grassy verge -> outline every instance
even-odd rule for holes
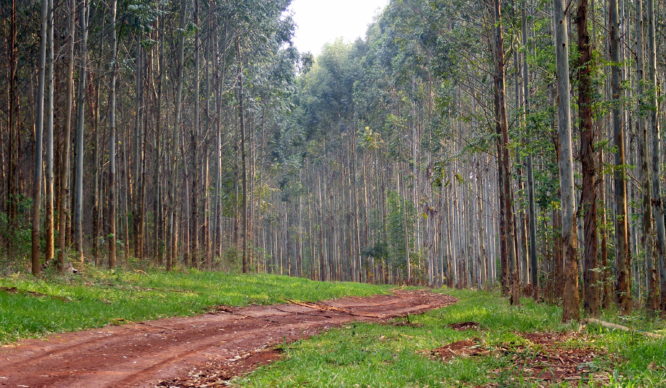
[[[198,314],[215,305],[241,306],[251,304],[270,304],[283,302],[287,299],[314,301],[350,295],[365,296],[386,292],[388,287],[349,283],[326,283],[274,275],[237,275],[194,271],[186,272],[155,272],[97,271],[92,269],[84,275],[76,275],[38,279],[23,275],[0,277],[0,343],[7,343],[23,338],[34,337],[50,333],[72,331],[126,322]]]
[[[430,350],[464,339],[478,338],[485,348],[510,348],[527,343],[517,332],[532,332],[577,330],[578,326],[560,324],[561,312],[559,308],[524,299],[521,307],[510,308],[505,300],[492,293],[448,290],[442,291],[460,298],[458,304],[408,319],[413,325],[403,326],[357,323],[325,333],[311,339],[285,346],[285,359],[260,369],[249,376],[235,380],[236,385],[252,387],[284,386],[417,387],[535,386],[536,382],[522,377],[522,370],[515,362],[515,354],[496,352],[483,356],[455,358],[448,362],[432,359]],[[597,348],[607,353],[588,365],[588,369],[609,372],[610,376],[603,385],[629,387],[653,387],[666,386],[666,341],[649,339],[639,334],[613,331],[595,326],[588,326],[584,343],[566,344],[573,347],[580,346]],[[480,324],[480,330],[459,332],[449,328],[448,324],[474,320]],[[664,321],[651,321],[631,316],[635,327],[643,329],[658,329],[664,327]]]

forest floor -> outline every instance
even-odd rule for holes
[[[271,275],[239,275],[193,271],[165,273],[158,271],[98,271],[91,268],[82,275],[37,279],[24,275],[0,276],[0,342],[7,345],[0,347],[0,386],[65,386],[69,387],[134,386],[191,387],[220,386],[267,387],[335,386],[366,387],[504,387],[579,386],[666,387],[666,322],[639,312],[625,317],[611,310],[600,318],[633,328],[631,332],[613,330],[593,324],[561,323],[561,308],[523,298],[521,306],[509,306],[506,299],[494,292],[442,289],[426,291],[360,284],[321,282]]]
[[[459,301],[448,307],[383,323],[373,322],[351,323],[311,338],[282,347],[282,356],[280,360],[243,377],[232,380],[231,385],[246,387],[331,387],[546,387],[557,386],[666,387],[666,340],[646,336],[645,332],[664,334],[666,321],[648,317],[639,312],[630,316],[618,316],[617,311],[609,311],[601,318],[635,328],[633,332],[608,329],[598,325],[562,324],[560,307],[523,298],[521,306],[510,306],[505,298],[493,292],[441,289],[436,291],[455,297]]]
[[[218,386],[238,375],[279,358],[279,351],[274,348],[314,335],[328,329],[354,321],[385,321],[391,318],[416,314],[455,303],[457,299],[446,295],[416,290],[397,290],[391,294],[368,297],[349,297],[314,303],[297,301],[279,305],[242,307],[218,306],[206,314],[193,317],[164,319],[64,334],[41,340],[26,340],[0,348],[0,386],[23,387],[93,387]]]

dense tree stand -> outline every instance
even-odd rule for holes
[[[62,272],[73,267],[196,269],[302,276],[320,280],[498,289],[516,306],[526,296],[562,304],[564,321],[597,316],[615,302],[623,315],[644,307],[655,314],[666,309],[666,232],[663,197],[661,124],[664,118],[660,82],[666,75],[662,62],[664,10],[656,0],[611,1],[391,0],[361,38],[351,43],[340,40],[327,44],[318,55],[298,51],[293,42],[295,29],[290,0],[107,0],[11,0],[0,4],[1,95],[0,100],[0,261],[4,274],[28,270],[37,275],[55,263]]]

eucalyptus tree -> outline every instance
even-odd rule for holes
[[[45,243],[46,247],[45,252],[45,260],[51,262],[55,257],[55,239],[54,203],[55,199],[54,175],[54,105],[55,84],[54,82],[55,50],[54,37],[55,9],[53,0],[48,0],[48,8],[47,39],[48,53],[46,83],[47,92],[45,101],[46,105],[46,127],[45,144],[46,148],[45,199]]]
[[[58,249],[58,268],[63,272],[65,268],[65,260],[67,249],[67,224],[69,211],[70,195],[69,189],[70,185],[71,136],[72,129],[74,102],[74,81],[75,59],[76,14],[76,0],[69,0],[68,5],[69,9],[67,23],[68,27],[67,42],[67,76],[66,97],[65,118],[63,140],[62,154],[60,166],[60,183],[58,195]]]
[[[116,93],[118,61],[117,8],[118,3],[117,0],[112,0],[110,7],[111,19],[111,52],[110,69],[111,77],[109,87],[109,180],[108,184],[109,198],[109,219],[108,223],[109,227],[108,234],[109,241],[108,266],[113,269],[116,265],[117,231],[116,222],[117,215],[116,206],[117,197],[116,190],[116,144],[117,140],[116,113]]]
[[[44,125],[46,69],[47,39],[48,31],[49,0],[41,0],[41,25],[39,57],[38,74],[38,86],[36,99],[35,118],[35,149],[34,153],[35,159],[34,165],[33,194],[32,227],[32,271],[33,275],[38,275],[41,270],[40,256],[40,215],[42,184],[43,168],[42,163],[43,159],[42,148]]]
[[[248,202],[247,198],[249,194],[247,188],[247,161],[246,140],[245,113],[243,103],[245,97],[243,93],[243,70],[240,43],[238,38],[236,42],[236,47],[238,67],[237,93],[238,105],[238,115],[240,134],[241,162],[242,201],[242,264],[242,269],[243,273],[249,272],[248,243],[248,210],[247,206]]]
[[[494,43],[493,43],[495,70],[493,75],[495,84],[495,125],[498,138],[497,152],[500,188],[500,226],[501,230],[500,239],[509,269],[510,287],[510,300],[513,305],[520,304],[520,288],[519,283],[518,260],[515,241],[515,223],[514,218],[511,164],[509,149],[509,129],[506,104],[505,73],[505,59],[501,0],[492,0],[489,8],[493,16],[494,34]]]
[[[661,132],[659,118],[659,110],[660,106],[658,95],[657,67],[656,14],[654,0],[647,0],[647,18],[648,24],[647,29],[648,33],[647,44],[649,99],[649,103],[652,149],[651,161],[652,195],[653,211],[655,219],[657,240],[655,260],[657,262],[660,279],[660,310],[666,310],[666,228],[664,224],[664,206],[661,194],[660,168],[662,157]],[[653,284],[657,279],[656,268],[650,268],[650,280]],[[656,290],[651,292],[655,294]]]
[[[617,273],[616,294],[622,311],[626,313],[631,311],[632,298],[631,291],[631,257],[629,233],[629,220],[627,182],[625,167],[626,159],[624,125],[623,116],[621,111],[622,95],[621,80],[622,74],[621,63],[619,9],[618,0],[610,0],[608,4],[609,16],[609,52],[612,65],[611,72],[611,87],[613,104],[612,111],[613,142],[615,149],[615,160],[614,181],[616,214],[615,221],[616,247],[616,269]]]
[[[635,49],[638,104],[637,111],[636,126],[638,137],[638,152],[641,192],[641,209],[642,213],[640,242],[642,247],[642,252],[647,264],[649,291],[648,289],[647,307],[653,310],[657,309],[658,297],[655,292],[658,288],[655,265],[653,228],[652,194],[648,154],[648,133],[645,118],[644,106],[645,94],[644,88],[646,83],[645,74],[644,15],[643,0],[638,0],[636,4],[635,35]]]
[[[565,280],[563,298],[563,321],[575,320],[579,319],[578,270],[577,237],[575,209],[572,138],[572,130],[570,104],[569,60],[568,19],[564,0],[553,0],[557,60],[558,124],[560,154],[559,159],[561,204],[562,210],[562,233],[561,237],[565,256]]]
[[[600,311],[599,273],[598,258],[599,254],[598,249],[599,238],[597,225],[598,217],[597,211],[598,197],[596,144],[596,135],[593,120],[593,109],[594,97],[593,82],[594,62],[588,24],[589,4],[587,0],[579,0],[575,21],[577,29],[579,58],[578,59],[578,105],[579,109],[578,118],[581,135],[581,146],[580,150],[583,178],[581,196],[581,209],[584,215],[584,305],[587,312],[594,316],[598,315]]]
[[[527,172],[528,198],[529,245],[530,269],[530,278],[533,289],[533,298],[538,299],[540,285],[538,271],[537,236],[537,224],[535,194],[534,169],[533,156],[532,152],[528,151],[525,160]],[[530,51],[529,40],[528,12],[530,1],[524,0],[521,12],[521,32],[523,56],[522,59],[522,77],[523,97],[524,123],[527,131],[531,104],[530,89],[530,76],[528,59],[528,55]],[[527,134],[528,141],[533,140],[531,130]]]
[[[8,257],[14,255],[16,246],[16,235],[18,222],[19,179],[18,172],[20,139],[20,129],[18,82],[18,45],[17,7],[16,0],[12,0],[11,4],[10,15],[7,19],[9,23],[9,29],[7,39],[8,86],[7,103],[7,129],[8,135],[6,140],[7,146],[5,163],[7,164],[6,179],[6,195],[5,199],[8,231],[7,229],[6,245]]]
[[[89,7],[88,0],[81,0],[79,4],[79,12],[78,16],[81,39],[79,46],[79,69],[77,93],[77,110],[75,144],[75,154],[74,207],[73,228],[75,232],[75,246],[80,263],[84,261],[84,237],[83,220],[84,216],[83,212],[84,194],[83,182],[84,178],[84,141],[86,121],[85,107],[86,102],[88,55],[88,25]]]

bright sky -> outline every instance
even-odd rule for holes
[[[294,39],[295,46],[301,52],[312,52],[315,56],[319,54],[324,44],[332,42],[341,36],[347,42],[352,42],[365,35],[368,25],[374,21],[374,17],[388,4],[390,0],[293,0],[291,7],[297,27]]]

